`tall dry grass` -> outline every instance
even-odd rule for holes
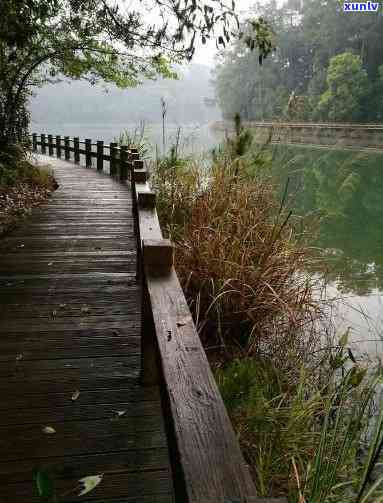
[[[207,168],[202,168],[190,159],[179,159],[173,154],[158,162],[151,182],[157,192],[159,216],[163,227],[176,245],[176,267],[206,349],[219,348],[230,355],[237,351],[248,354],[268,353],[285,358],[286,352],[292,350],[303,355],[315,334],[315,322],[321,315],[321,309],[313,299],[313,289],[318,286],[312,276],[305,273],[311,258],[311,251],[297,231],[293,218],[281,202],[275,200],[275,188],[270,178],[264,177],[253,178],[246,175],[242,159],[228,155],[226,150]]]

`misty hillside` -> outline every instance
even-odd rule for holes
[[[194,64],[180,70],[179,75],[179,80],[164,80],[150,81],[136,88],[119,89],[114,86],[108,86],[107,93],[101,85],[92,86],[88,83],[83,81],[62,82],[54,85],[47,85],[43,88],[35,91],[35,95],[31,100],[31,113],[33,122],[84,122],[105,123],[122,122],[137,123],[142,120],[150,122],[161,122],[161,97],[167,102],[167,117],[168,121],[179,123],[203,123],[217,119],[220,115],[218,109],[206,106],[204,98],[214,98],[214,91],[211,82],[211,71],[209,67],[202,65]]]

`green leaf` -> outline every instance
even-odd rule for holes
[[[33,475],[36,486],[37,487],[38,495],[43,498],[50,498],[54,496],[54,483],[52,477],[46,472],[42,470],[36,470]]]
[[[350,329],[350,327],[348,327],[344,334],[343,334],[339,340],[339,345],[342,349],[343,348],[347,345],[349,337]]]
[[[349,381],[352,387],[356,388],[360,385],[364,378],[367,372],[367,369],[360,369],[357,367],[353,367],[351,371],[351,375]]]

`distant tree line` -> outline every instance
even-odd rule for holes
[[[217,95],[225,118],[232,119],[239,112],[244,120],[273,120],[278,119],[314,121],[318,120],[339,122],[346,121],[379,122],[383,120],[383,17],[381,13],[348,13],[343,11],[343,0],[289,0],[282,6],[278,6],[276,0],[270,0],[265,4],[254,6],[254,14],[262,17],[272,25],[276,50],[260,66],[256,51],[250,52],[242,40],[236,41],[232,48],[223,53],[221,60],[215,70],[215,83]]]

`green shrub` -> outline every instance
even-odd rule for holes
[[[383,413],[375,420],[374,432],[370,431],[372,409],[378,386],[382,379],[381,369],[368,377],[364,368],[347,361],[342,346],[333,361],[342,362],[340,367],[326,366],[327,381],[325,385],[320,385],[321,380],[316,380],[317,373],[303,367],[298,378],[275,367],[272,361],[253,359],[236,360],[216,372],[217,381],[247,459],[252,469],[258,491],[261,496],[289,495],[289,501],[302,503],[357,502],[371,503],[383,496],[383,478],[376,486],[369,480],[379,460],[376,455],[383,444]],[[365,455],[361,456],[361,447],[367,442],[368,447]]]

